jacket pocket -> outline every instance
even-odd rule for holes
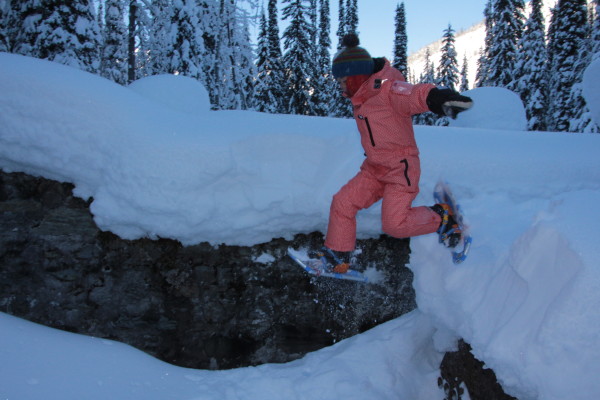
[[[409,177],[409,163],[407,159],[406,158],[399,161],[405,166],[404,171],[404,175],[408,186],[410,187],[411,185],[411,181]]]
[[[375,147],[375,143],[372,131],[368,118],[361,115],[359,115],[358,118],[365,121],[370,140],[372,146]]]

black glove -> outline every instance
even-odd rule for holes
[[[455,120],[457,114],[470,108],[473,104],[472,98],[461,95],[457,92],[447,88],[433,88],[429,93],[426,100],[429,110],[441,116],[448,116]]]

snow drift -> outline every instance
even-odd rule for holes
[[[590,399],[600,397],[600,280],[597,207],[600,201],[600,135],[528,132],[502,129],[485,129],[467,124],[461,127],[416,127],[423,172],[417,204],[432,204],[431,191],[438,178],[448,179],[466,212],[474,238],[470,259],[458,267],[452,264],[448,253],[432,235],[412,239],[411,268],[414,272],[418,311],[289,364],[216,372],[184,370],[160,363],[125,346],[41,328],[0,313],[0,398],[39,398],[50,393],[61,399],[102,398],[221,399],[394,398],[429,399],[443,396],[435,382],[442,352],[452,348],[459,336],[472,344],[475,355],[493,369],[507,392],[521,399]],[[93,199],[91,209],[98,226],[126,238],[169,237],[190,244],[198,242],[252,244],[314,230],[325,230],[331,196],[357,171],[364,155],[352,120],[241,112],[191,111],[159,100],[172,94],[143,93],[61,65],[0,52],[0,168],[74,183],[76,196]],[[359,234],[364,237],[380,234],[379,204],[359,214]],[[585,94],[595,98],[599,74],[587,73]],[[199,93],[190,86],[156,85],[182,91],[179,99]],[[503,108],[519,109],[507,96]],[[590,100],[594,115],[598,115],[598,101]],[[483,92],[480,105],[488,100]]]

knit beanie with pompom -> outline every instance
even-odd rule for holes
[[[338,78],[356,75],[369,75],[373,73],[374,65],[374,61],[368,52],[364,48],[357,46],[360,44],[359,39],[356,34],[351,33],[344,36],[342,40],[342,49],[335,54],[332,65],[332,71],[334,78]]]

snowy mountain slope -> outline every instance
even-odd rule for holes
[[[455,45],[459,67],[462,69],[463,59],[466,55],[468,64],[468,78],[470,87],[474,87],[477,69],[477,63],[480,56],[480,51],[484,47],[485,35],[485,28],[482,5],[482,21],[468,29],[455,33]],[[440,27],[440,40],[430,44],[409,55],[408,60],[408,65],[411,73],[417,80],[425,68],[426,61],[426,53],[429,48],[431,60],[437,68],[441,57],[442,38],[443,31],[446,27]],[[557,0],[544,0],[543,12],[546,19],[546,28],[548,28],[550,17],[550,9],[556,5]],[[527,16],[530,11],[530,5],[527,1],[525,15]]]
[[[494,370],[507,392],[521,399],[588,399],[600,397],[600,347],[600,281],[597,210],[600,194],[600,135],[529,132],[477,128],[491,113],[474,107],[470,127],[416,127],[423,172],[417,205],[432,204],[431,191],[438,178],[449,180],[466,211],[475,240],[468,262],[456,267],[432,234],[412,239],[411,268],[414,272],[418,311],[293,363],[211,373],[176,369],[116,344],[114,353],[106,350],[108,343],[36,327],[0,314],[0,398],[39,398],[42,392],[63,399],[100,398],[246,399],[313,398],[431,399],[443,395],[437,387],[435,370],[443,352],[453,346],[458,336],[472,344],[474,354]],[[325,230],[331,195],[357,171],[363,157],[353,121],[234,111],[185,113],[176,104],[193,93],[180,92],[176,85],[156,85],[174,101],[160,102],[140,92],[58,64],[0,53],[0,167],[6,171],[20,171],[75,183],[77,195],[94,198],[91,208],[97,225],[125,237],[162,236],[193,244],[205,240],[215,243],[249,244],[317,229]],[[379,205],[360,213],[359,232],[364,237],[380,233]],[[597,73],[591,73],[586,88],[597,84]]]
[[[468,63],[468,80],[472,88],[475,80],[477,69],[477,61],[480,55],[480,51],[483,46],[485,38],[485,27],[483,21],[467,30],[455,33],[455,46],[459,68],[462,68],[463,60],[466,55]],[[428,49],[430,53],[430,59],[436,68],[439,65],[441,57],[442,39],[441,39],[422,48],[408,57],[408,66],[411,74],[418,80],[419,76],[423,73],[426,63],[426,54]],[[440,31],[440,39],[442,36],[443,31]]]

